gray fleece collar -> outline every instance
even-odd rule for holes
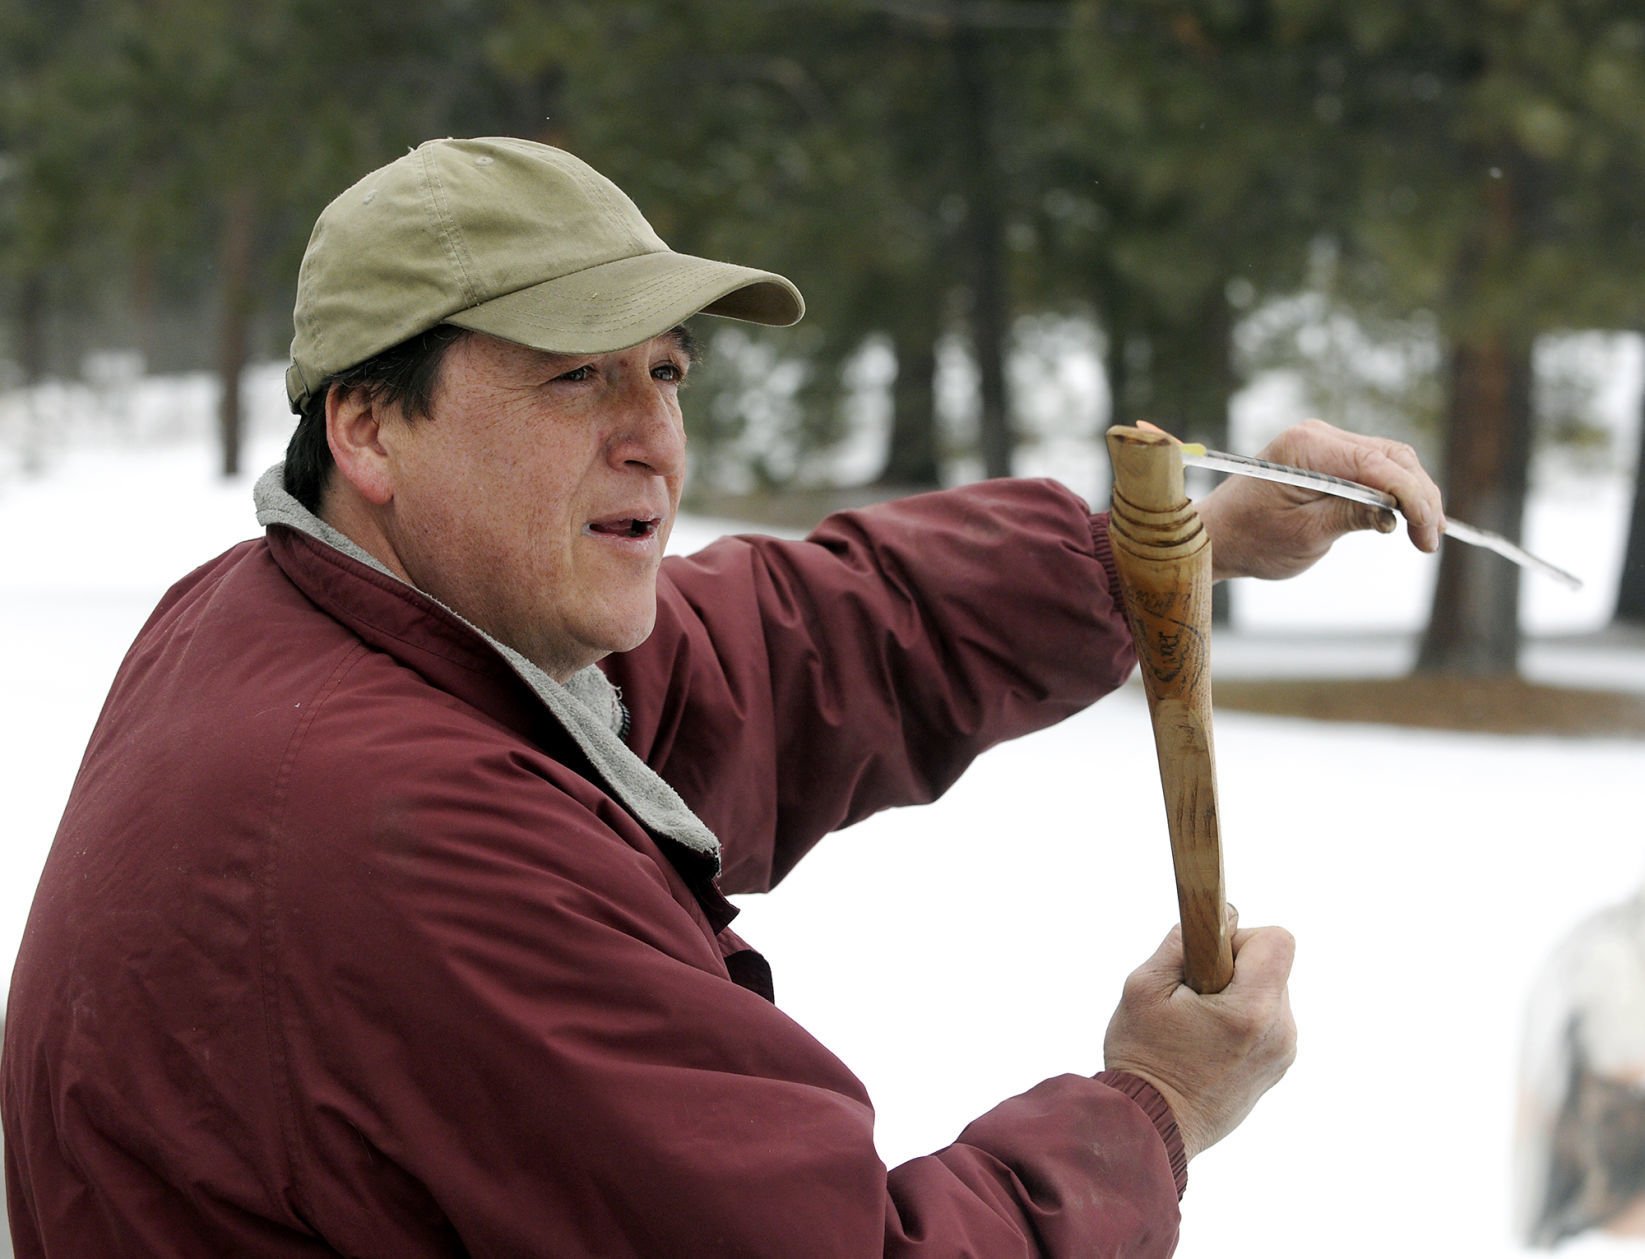
[[[471,625],[523,679],[577,743],[605,784],[646,825],[719,862],[720,842],[668,784],[649,767],[619,737],[626,718],[617,689],[595,665],[579,671],[563,686],[518,652]],[[305,534],[398,582],[403,580],[357,544],[304,507],[283,488],[283,464],[276,464],[261,476],[253,489],[258,521],[262,526],[281,525]]]

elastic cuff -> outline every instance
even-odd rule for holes
[[[1185,1191],[1187,1182],[1187,1158],[1183,1141],[1176,1121],[1168,1103],[1155,1087],[1144,1079],[1129,1072],[1118,1070],[1105,1070],[1094,1076],[1095,1080],[1124,1094],[1136,1102],[1153,1123],[1165,1144],[1179,1200]]]
[[[1108,512],[1092,514],[1089,518],[1094,558],[1101,564],[1107,576],[1109,594],[1114,608],[1123,614],[1124,604],[1110,537],[1110,517]]]

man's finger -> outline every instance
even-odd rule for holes
[[[1437,486],[1425,471],[1414,449],[1407,443],[1343,432],[1347,444],[1355,448],[1359,471],[1350,478],[1360,480],[1394,495],[1409,526],[1411,537],[1421,550],[1431,551],[1437,548],[1443,515],[1440,493]],[[1371,526],[1383,532],[1391,532],[1393,525],[1391,521]]]
[[[1242,979],[1248,983],[1275,986],[1283,985],[1290,975],[1295,955],[1295,939],[1289,931],[1280,927],[1261,927],[1237,931],[1233,940],[1236,979]]]

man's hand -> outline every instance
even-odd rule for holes
[[[1339,536],[1359,529],[1392,532],[1398,523],[1392,512],[1308,490],[1236,476],[1228,479],[1195,505],[1212,542],[1213,579],[1240,576],[1283,578],[1297,575],[1322,557]],[[1311,419],[1284,432],[1260,452],[1261,458],[1354,480],[1394,495],[1407,522],[1410,539],[1421,551],[1432,552],[1438,548],[1443,521],[1440,493],[1408,444],[1350,433]]]
[[[1105,1067],[1131,1072],[1153,1084],[1171,1107],[1190,1159],[1236,1128],[1260,1097],[1281,1078],[1295,1057],[1296,1033],[1286,988],[1294,954],[1294,938],[1280,927],[1233,931],[1235,970],[1230,985],[1218,994],[1200,995],[1183,984],[1183,953],[1180,928],[1175,926],[1155,954],[1129,976],[1105,1037]]]

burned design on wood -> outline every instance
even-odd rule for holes
[[[1128,587],[1125,592],[1125,611],[1135,639],[1145,639],[1153,644],[1153,650],[1145,654],[1139,652],[1139,663],[1147,674],[1159,683],[1180,683],[1186,687],[1196,686],[1201,680],[1209,654],[1208,643],[1199,628],[1184,618],[1191,610],[1180,592],[1159,592],[1137,591]]]

